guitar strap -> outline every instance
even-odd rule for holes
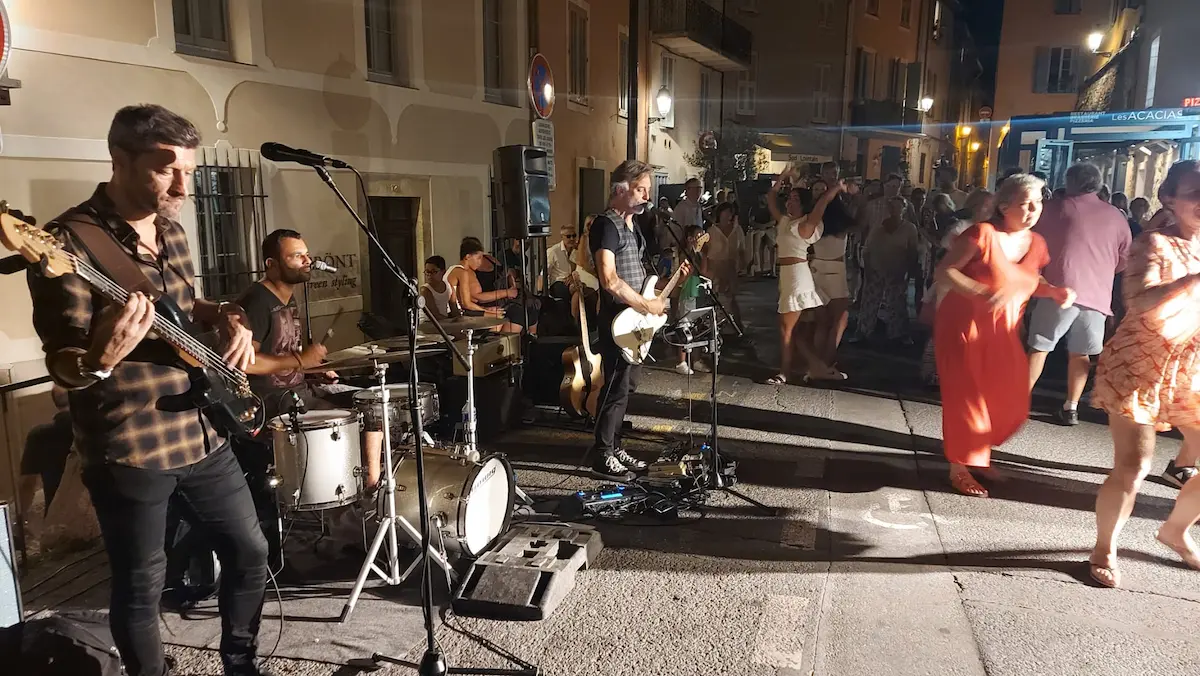
[[[140,291],[152,300],[156,300],[162,295],[162,291],[153,285],[141,270],[129,252],[117,241],[110,228],[98,221],[99,217],[96,213],[86,214],[76,210],[71,213],[69,218],[56,223],[71,232],[94,266],[128,292],[132,293]]]

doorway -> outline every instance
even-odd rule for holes
[[[405,197],[373,197],[369,197],[369,207],[374,218],[379,241],[395,263],[408,275],[419,283],[420,279],[417,273],[417,216],[419,209],[419,198]],[[409,306],[409,298],[399,282],[387,268],[377,248],[369,245],[369,272],[370,303],[369,312],[376,318],[381,320],[397,333],[402,333],[407,325],[407,313]]]

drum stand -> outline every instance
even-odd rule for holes
[[[466,338],[467,352],[466,356],[467,366],[467,400],[466,404],[467,414],[464,432],[465,442],[460,456],[470,462],[478,462],[481,456],[477,442],[477,417],[474,392],[474,367],[473,356],[475,352],[472,329],[466,329]],[[514,471],[513,485],[516,496],[526,505],[534,505],[533,501],[517,484]]]
[[[340,622],[346,622],[353,610],[362,591],[369,573],[373,572],[389,585],[399,585],[414,572],[425,556],[429,556],[452,578],[457,578],[457,574],[442,551],[435,550],[432,546],[415,558],[404,571],[400,572],[398,544],[396,526],[400,527],[411,541],[420,546],[423,535],[405,518],[396,514],[395,494],[396,490],[390,433],[389,392],[386,382],[387,365],[374,360],[374,370],[381,394],[383,446],[382,491],[385,497],[385,513],[379,523],[377,532],[358,576],[354,587],[340,617]],[[376,559],[385,541],[387,545],[387,567],[385,571],[376,565]],[[424,434],[418,425],[415,434]],[[418,397],[411,398],[419,408]]]

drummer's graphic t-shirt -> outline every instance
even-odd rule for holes
[[[255,282],[238,301],[246,312],[254,340],[258,343],[260,352],[277,356],[294,354],[302,350],[301,326],[297,303],[294,296],[285,303],[261,282]],[[299,387],[304,381],[304,374],[298,369],[278,373],[248,376],[251,389],[264,400],[282,391]]]

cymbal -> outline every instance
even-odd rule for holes
[[[505,319],[485,316],[476,316],[474,317],[462,317],[441,320],[440,322],[444,330],[448,333],[452,333],[470,330],[484,330],[503,325],[506,321]],[[425,321],[419,325],[420,332],[437,335],[437,330],[432,323]]]
[[[409,348],[409,339],[407,335],[402,335],[383,339],[370,341],[347,349],[342,351],[365,349],[369,351],[386,351]],[[438,334],[429,335],[418,332],[416,339],[417,348],[439,344],[443,342]],[[326,358],[332,358],[334,354],[330,354]]]
[[[393,350],[371,349],[366,346],[356,346],[327,355],[326,361],[315,367],[302,371],[307,374],[319,374],[328,371],[336,371],[366,369],[372,368],[375,363],[389,363],[410,360],[412,352],[408,350]],[[417,358],[432,356],[441,354],[441,349],[419,348],[416,353]]]

